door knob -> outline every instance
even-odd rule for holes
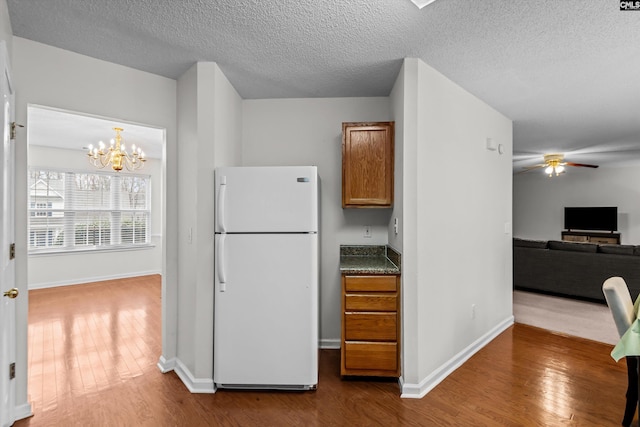
[[[4,292],[4,296],[12,299],[16,298],[19,294],[19,292],[17,288],[13,288],[8,291]]]

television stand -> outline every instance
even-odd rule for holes
[[[562,240],[565,241],[582,242],[612,244],[620,244],[620,232],[592,231],[576,231],[568,230],[561,232]]]

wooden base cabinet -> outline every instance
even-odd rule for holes
[[[391,275],[342,275],[342,329],[341,352],[341,375],[400,377],[400,301],[399,276]]]

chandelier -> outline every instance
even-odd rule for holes
[[[115,126],[113,129],[116,133],[116,137],[110,141],[110,145],[107,149],[105,145],[101,140],[99,146],[94,148],[92,144],[88,146],[88,158],[90,163],[94,166],[102,169],[108,165],[111,165],[112,169],[119,172],[125,167],[130,171],[141,169],[146,161],[144,153],[139,146],[137,149],[134,143],[131,148],[132,153],[127,153],[125,146],[121,141],[122,138],[120,134],[124,129]]]

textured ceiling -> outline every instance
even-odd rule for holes
[[[514,121],[514,167],[536,163],[542,158],[528,155],[554,151],[565,152],[569,161],[606,165],[617,159],[640,158],[640,12],[620,11],[618,0],[438,0],[420,10],[407,0],[179,0],[7,0],[14,35],[175,79],[197,61],[216,61],[242,98],[388,96],[405,56],[419,58]],[[620,157],[611,152],[624,151]]]

